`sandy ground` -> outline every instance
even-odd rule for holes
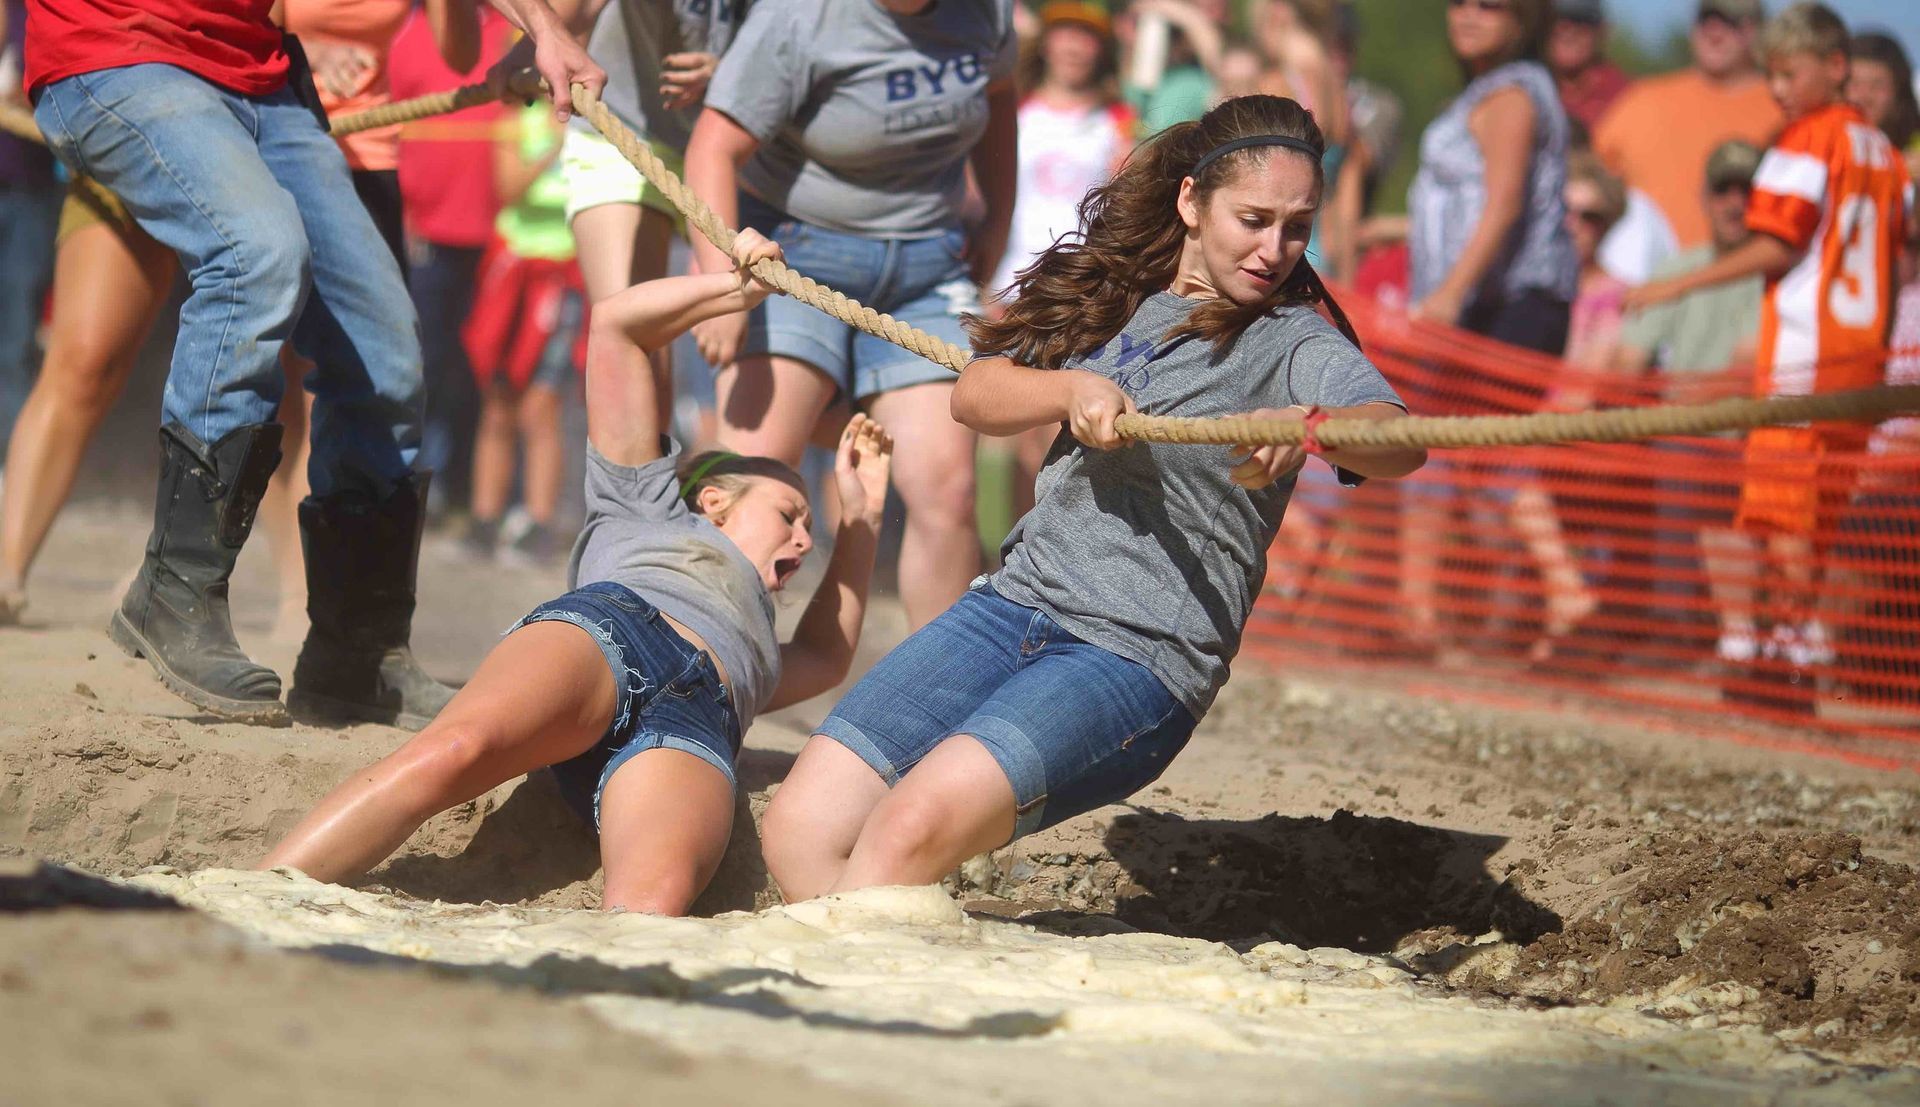
[[[846,1101],[938,1103],[1165,1102],[1920,1102],[1920,780],[1551,711],[1501,712],[1405,694],[1388,678],[1243,671],[1180,761],[1148,793],[970,863],[942,890],[881,890],[844,900],[777,908],[759,862],[751,822],[826,701],[764,719],[749,737],[741,821],[728,860],[693,921],[600,915],[593,845],[539,777],[437,818],[356,890],[319,885],[291,873],[238,873],[340,776],[401,740],[388,728],[266,730],[213,723],[167,694],[98,630],[145,531],[139,513],[88,506],[63,522],[38,574],[29,627],[0,635],[0,854],[18,858],[0,874],[0,1041],[14,1058],[0,1102],[235,1101],[275,1097],[488,1103],[555,1089],[588,1103],[641,1094],[665,1102]],[[556,572],[470,565],[436,539],[423,557],[419,649],[430,670],[458,679],[516,616],[559,589]],[[286,672],[293,647],[265,642],[272,587],[252,549],[236,584],[243,639]],[[876,639],[898,634],[897,616],[883,611]]]

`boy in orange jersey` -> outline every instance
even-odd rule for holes
[[[1912,226],[1913,188],[1904,164],[1884,135],[1841,97],[1848,72],[1848,32],[1839,17],[1821,3],[1797,3],[1769,22],[1760,38],[1771,90],[1790,120],[1755,175],[1748,213],[1749,241],[1698,270],[1636,289],[1627,297],[1630,311],[1757,272],[1766,278],[1755,390],[1761,396],[1788,396],[1869,387],[1882,383],[1901,250]],[[1862,450],[1869,428],[1847,423],[1758,429],[1749,435],[1735,534],[1720,534],[1714,544],[1758,567],[1756,541],[1765,542],[1767,583],[1776,611],[1769,637],[1760,641],[1753,609],[1721,611],[1720,658],[1738,663],[1766,655],[1799,670],[1834,659],[1825,630],[1814,616],[1817,579],[1816,542],[1830,529],[1832,512],[1847,496],[1849,477],[1838,458]]]

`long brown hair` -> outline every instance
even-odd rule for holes
[[[1090,191],[1079,207],[1081,230],[1061,237],[1018,275],[1011,290],[1012,302],[998,321],[969,315],[964,322],[976,349],[1005,355],[1024,365],[1052,369],[1113,339],[1150,295],[1168,288],[1175,276],[1187,229],[1176,210],[1181,184],[1205,154],[1228,141],[1275,134],[1300,140],[1314,148],[1317,180],[1325,141],[1311,114],[1293,100],[1265,94],[1228,99],[1195,121],[1176,124],[1143,143],[1109,182]],[[1223,354],[1253,321],[1285,303],[1323,303],[1343,333],[1358,346],[1352,327],[1304,257],[1266,299],[1244,306],[1222,297],[1198,306],[1165,337],[1195,336],[1212,341],[1216,355]],[[1237,151],[1211,161],[1194,179],[1194,201],[1204,209],[1211,194],[1265,156],[1298,156],[1270,145]]]

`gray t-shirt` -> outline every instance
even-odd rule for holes
[[[756,5],[709,87],[706,104],[735,120],[762,144],[740,174],[744,190],[799,220],[843,233],[896,238],[930,238],[959,225],[967,157],[986,129],[988,84],[1011,76],[1017,47],[1009,0],[939,0],[917,15],[894,15],[872,0],[779,0]]]
[[[588,54],[604,68],[608,79],[600,98],[618,118],[647,138],[684,153],[699,106],[671,110],[663,106],[660,95],[662,59],[671,53],[694,52],[724,55],[752,0],[608,0],[592,27],[588,41]],[[574,117],[570,126],[586,134],[598,133],[582,115]]]
[[[1708,287],[1627,317],[1620,336],[1625,345],[1652,353],[1663,372],[1676,375],[1717,372],[1729,368],[1742,344],[1758,336],[1763,292],[1763,279],[1757,275],[1742,280]],[[1653,270],[1652,279],[1662,279],[1700,269],[1717,257],[1715,247],[1709,243],[1676,255]]]
[[[627,587],[702,638],[725,671],[743,734],[770,698],[781,676],[780,653],[771,599],[758,570],[719,528],[687,507],[680,496],[676,470],[681,448],[667,441],[665,457],[635,468],[613,464],[589,444],[587,452],[585,493],[588,517],[572,551],[570,587],[606,580]]]
[[[1251,493],[1231,482],[1228,447],[1138,443],[1111,451],[1088,450],[1063,430],[1035,484],[1036,507],[1018,522],[1002,548],[1004,567],[990,578],[996,592],[1016,603],[1045,610],[1073,635],[1147,667],[1198,719],[1223,685],[1266,571],[1266,557],[1295,484],[1291,477]],[[1165,333],[1201,302],[1163,292],[1148,299],[1115,339],[1066,365],[1106,375],[1130,395],[1143,415],[1216,416],[1299,403],[1332,407],[1400,401],[1376,368],[1332,326],[1306,306],[1286,306],[1250,325],[1224,357],[1216,359],[1207,339],[1164,340]]]

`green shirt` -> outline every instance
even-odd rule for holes
[[[1626,346],[1651,353],[1656,364],[1667,373],[1682,374],[1715,372],[1728,369],[1740,345],[1758,335],[1763,288],[1762,278],[1758,276],[1713,286],[1661,304],[1629,318],[1623,326],[1622,341]],[[1675,276],[1702,268],[1714,259],[1717,251],[1710,243],[1677,254],[1653,270],[1654,280]]]
[[[514,254],[526,258],[565,261],[574,257],[574,242],[566,217],[566,185],[557,160],[535,179],[519,201],[502,209],[497,218],[496,231]],[[560,143],[565,132],[550,121],[550,108],[543,101],[520,109],[520,158],[529,163],[536,162]]]

